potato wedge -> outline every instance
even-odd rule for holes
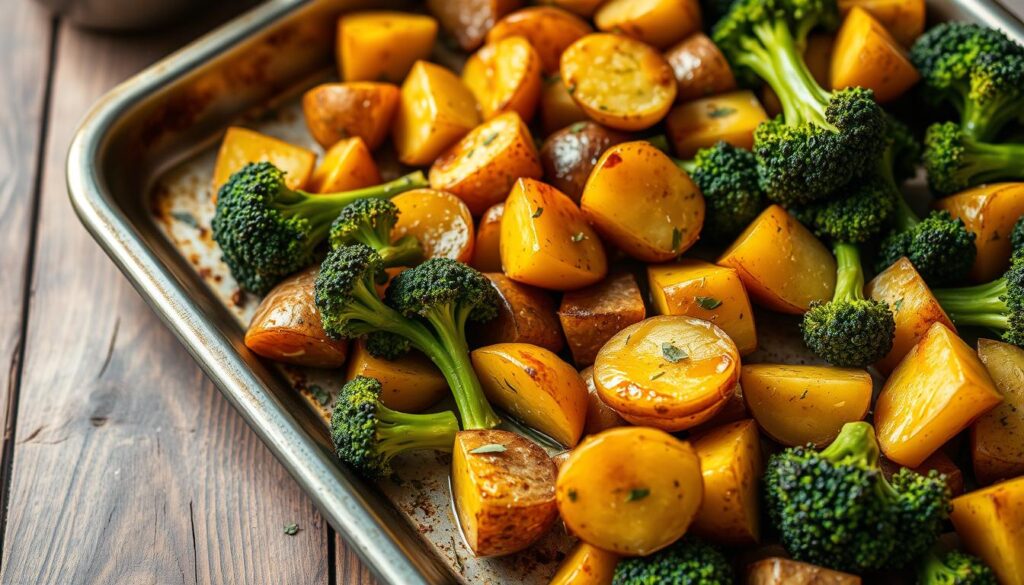
[[[973,188],[937,201],[936,207],[963,221],[968,231],[976,234],[975,244],[978,252],[969,275],[972,280],[979,283],[988,282],[1000,277],[1008,269],[1011,252],[1010,234],[1017,219],[1024,214],[1024,182],[990,184]]]
[[[730,545],[754,544],[760,541],[759,485],[764,465],[757,425],[753,420],[748,419],[714,428],[694,436],[692,444],[700,460],[704,489],[704,497],[691,528],[693,533],[712,541]]]
[[[904,49],[879,21],[863,8],[855,6],[847,14],[837,34],[831,60],[831,88],[836,89],[851,87],[861,87],[872,89],[876,100],[880,103],[890,102],[904,94],[920,79],[920,75],[908,58]]]
[[[644,262],[663,262],[679,256],[697,241],[704,221],[705,201],[699,190],[687,174],[666,155],[648,141],[635,141],[612,146],[602,155],[587,181],[581,200],[581,208],[601,235],[631,256]]]
[[[535,6],[518,10],[503,17],[487,34],[486,41],[490,44],[514,36],[525,37],[536,50],[544,73],[550,75],[558,72],[562,52],[579,38],[592,32],[591,26],[577,16],[560,8],[549,6]]]
[[[453,451],[451,481],[456,513],[467,544],[478,557],[512,554],[526,548],[546,533],[557,519],[555,496],[556,469],[554,463],[538,445],[515,433],[499,430],[465,430],[457,434]]]
[[[549,585],[611,585],[615,569],[621,556],[603,550],[583,542],[579,542],[568,554],[559,566],[555,576],[550,580]]]
[[[522,177],[540,179],[543,173],[538,154],[529,130],[519,115],[514,112],[507,112],[491,119],[474,129],[446,151],[434,162],[429,171],[429,180],[432,188],[449,192],[463,200],[474,215],[480,215],[490,207],[504,201],[516,180]]]
[[[473,267],[482,272],[502,272],[502,267],[500,253],[500,236],[501,222],[504,212],[504,201],[488,208],[481,217],[477,225],[473,256],[470,263]]]
[[[322,161],[313,173],[307,187],[310,191],[318,193],[332,193],[362,188],[380,184],[382,180],[371,152],[363,140],[359,136],[340,140],[326,152]]]
[[[753,146],[753,136],[755,128],[768,118],[763,107],[753,93],[747,89],[700,98],[678,105],[669,112],[666,122],[667,135],[678,156],[685,159],[692,159],[699,149],[712,146],[719,141],[724,141],[738,147],[750,150]]]
[[[584,435],[592,435],[611,428],[629,425],[614,409],[604,403],[597,392],[593,377],[593,366],[589,366],[580,372],[580,376],[583,380],[588,390],[588,403],[586,421],[584,427]]]
[[[581,198],[587,179],[603,153],[610,147],[628,140],[628,135],[607,129],[593,122],[586,121],[573,124],[559,130],[546,139],[541,149],[540,154],[545,178],[553,186],[577,202]]]
[[[632,274],[620,273],[590,287],[565,293],[557,314],[576,365],[580,367],[591,365],[601,347],[616,333],[625,327],[643,320],[646,312],[640,290]]]
[[[251,162],[270,162],[285,173],[285,184],[291,189],[301,189],[306,185],[313,172],[316,156],[312,151],[248,129],[233,126],[228,128],[219,149],[212,179],[211,196],[214,203],[221,187],[229,177]]]
[[[703,487],[699,460],[691,445],[657,429],[638,427],[620,427],[587,438],[574,450],[559,471],[556,487],[556,498],[559,512],[568,529],[583,541],[603,550],[625,555],[647,555],[667,546],[683,535],[691,523],[702,501]]]
[[[460,199],[449,193],[430,189],[415,189],[401,194],[391,199],[400,212],[393,231],[393,238],[397,239],[406,235],[413,235],[419,240],[425,258],[440,257],[450,258],[466,263],[472,258],[474,239],[474,226],[471,213],[466,205]]]
[[[505,112],[516,112],[525,120],[531,120],[539,102],[542,86],[542,77],[540,57],[527,39],[521,36],[512,36],[483,46],[467,60],[462,72],[462,79],[477,99],[483,119],[487,120]]]
[[[952,331],[956,331],[954,325],[932,294],[930,289],[907,258],[901,258],[869,282],[865,290],[866,297],[887,303],[893,313],[896,326],[892,349],[884,358],[874,365],[882,374],[889,374],[936,321],[942,323]]]
[[[771,205],[755,220],[717,260],[717,264],[735,269],[749,294],[755,302],[775,311],[793,314],[801,314],[807,311],[813,302],[830,300],[834,294],[836,279],[836,264],[831,252],[809,231],[779,206]]]
[[[605,0],[545,0],[545,3],[559,7],[579,16],[590,19]]]
[[[684,259],[672,264],[648,266],[647,272],[649,289],[653,303],[659,315],[687,315],[710,321],[725,331],[736,345],[740,355],[746,355],[757,349],[757,337],[754,317],[748,296],[736,270],[692,259]]]
[[[351,137],[361,137],[371,150],[378,148],[388,136],[399,101],[400,93],[398,86],[390,83],[370,82],[323,83],[303,94],[302,104],[306,124],[313,138],[324,148],[329,148],[340,140]]]
[[[468,51],[476,49],[483,42],[488,31],[505,15],[519,8],[522,4],[521,0],[426,0],[427,8],[439,21],[441,25],[457,42],[462,49]]]
[[[403,412],[420,412],[432,406],[448,395],[449,389],[447,382],[435,365],[424,355],[414,350],[394,360],[375,357],[368,352],[364,341],[359,341],[354,344],[346,371],[345,379],[350,380],[360,375],[377,379],[382,385],[381,401],[386,407]]]
[[[404,79],[416,61],[428,58],[432,52],[437,34],[438,24],[433,17],[403,12],[381,11],[366,11],[343,15],[338,21],[337,44],[337,57],[342,79],[346,81],[389,81],[397,83]]]
[[[455,74],[442,66],[419,60],[413,67],[402,86],[399,103],[392,128],[392,136],[399,160],[406,165],[423,166],[431,164],[441,153],[479,124],[480,120],[475,99],[472,93]]]
[[[585,122],[589,120],[589,116],[575,103],[561,79],[560,75],[556,74],[545,79],[540,99],[540,106],[541,126],[545,135],[550,135],[561,129],[580,122]]]
[[[498,308],[498,315],[487,323],[471,325],[470,336],[475,345],[490,345],[500,343],[523,343],[532,344],[558,353],[565,345],[556,312],[555,302],[548,292],[513,280],[501,273],[484,273],[499,294],[501,301]]]
[[[1001,585],[1024,585],[1024,532],[1024,476],[952,499],[951,519],[961,542],[969,552],[978,556],[993,569]]]
[[[731,91],[736,89],[736,81],[728,62],[722,53],[710,38],[702,32],[694,32],[666,51],[665,58],[673,70],[677,83],[677,100],[685,102]]]
[[[1002,342],[980,338],[978,342],[978,355],[1003,398],[1003,402],[977,419],[971,426],[971,447],[973,467],[977,481],[984,485],[998,481],[1024,475],[1024,349]]]
[[[607,271],[607,261],[603,247],[596,234],[588,224],[582,211],[566,196],[547,184],[531,179],[521,179],[516,182],[506,202],[501,228],[500,245],[502,264],[507,276],[520,282],[554,290],[572,290],[593,284],[603,279]]]
[[[760,560],[748,566],[746,585],[861,585],[862,581],[859,576],[844,573],[802,562],[780,557],[773,557]]]
[[[707,420],[726,404],[739,377],[740,358],[735,345],[725,332],[709,322],[686,316],[657,316],[627,327],[611,338],[599,352],[594,367],[594,381],[602,400],[630,422],[652,426],[673,432],[689,428]]]
[[[811,443],[818,447],[825,447],[834,440],[845,423],[863,420],[871,404],[873,384],[870,374],[864,370],[805,365],[754,364],[742,366],[741,383],[748,410],[766,435],[784,446],[801,446]]]
[[[841,14],[845,16],[853,7],[859,7],[871,13],[892,35],[903,47],[910,47],[913,43],[923,32],[925,27],[926,7],[926,0],[838,0],[838,4]]]
[[[607,32],[614,32],[632,37],[660,49],[664,49],[688,35],[701,29],[702,23],[700,6],[696,0],[609,0],[600,7],[595,15],[595,23],[598,29]]]
[[[703,423],[693,428],[690,432],[699,433],[720,426],[740,421],[751,417],[744,398],[741,383],[736,383],[729,396],[725,405],[717,408],[715,413]]]
[[[660,54],[649,45],[620,35],[597,33],[582,37],[566,49],[561,58],[560,74],[574,100],[593,120],[612,128],[633,131],[646,129],[661,120],[668,111],[676,97],[676,86],[672,69]]]
[[[916,467],[945,443],[983,414],[998,405],[1003,399],[975,352],[942,323],[935,323],[892,373],[886,382],[874,406],[874,420],[881,449],[886,457],[907,467]]]
[[[271,290],[256,309],[245,336],[245,345],[256,354],[277,361],[302,366],[322,368],[338,368],[345,364],[348,351],[348,341],[331,339],[323,330],[319,311],[314,301],[314,282],[319,271],[319,267],[311,267],[284,280]]]

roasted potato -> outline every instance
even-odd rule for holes
[[[683,259],[675,263],[648,266],[647,273],[651,298],[659,315],[687,315],[710,321],[725,331],[736,345],[741,355],[746,355],[757,349],[757,337],[754,316],[746,290],[734,269],[691,259]]]
[[[392,361],[376,357],[368,352],[364,341],[354,342],[346,373],[346,380],[353,380],[357,375],[377,379],[383,388],[379,399],[386,407],[402,412],[420,412],[432,406],[449,394],[448,383],[436,366],[423,354],[414,350]]]
[[[338,21],[337,44],[337,59],[343,81],[389,81],[397,83],[404,79],[416,61],[428,58],[434,47],[438,25],[436,20],[428,16],[401,12],[379,11],[367,11],[343,15]]]
[[[846,16],[837,34],[831,61],[831,88],[836,89],[851,87],[861,87],[872,89],[876,100],[880,103],[889,102],[901,96],[921,79],[919,74],[896,39],[865,9],[855,6]]]
[[[799,314],[806,312],[814,301],[823,302],[833,298],[836,280],[836,262],[830,251],[809,231],[779,206],[771,205],[755,220],[718,259],[717,263],[736,270],[748,293],[754,301],[770,309],[784,313]]]
[[[757,425],[754,421],[749,419],[714,428],[693,437],[692,444],[700,460],[704,489],[704,498],[692,525],[692,532],[711,541],[731,545],[756,544],[760,539],[759,498],[759,485],[764,466]]]
[[[726,404],[739,377],[740,358],[734,343],[722,330],[709,322],[685,316],[657,316],[627,327],[611,338],[599,352],[594,365],[594,381],[602,400],[630,422],[651,426],[674,432],[692,427],[709,419]]]
[[[550,580],[549,585],[611,585],[615,569],[620,558],[617,554],[611,553],[583,542],[579,542],[568,554],[559,566],[555,576]]]
[[[477,225],[473,256],[470,263],[473,267],[482,272],[500,272],[502,269],[500,253],[500,236],[501,222],[504,212],[504,201],[488,208],[481,217]]]
[[[612,128],[633,131],[644,129],[654,125],[665,116],[676,97],[676,85],[672,69],[660,54],[649,45],[620,35],[596,33],[582,37],[566,49],[561,58],[560,75],[574,100],[593,120]]]
[[[599,8],[594,18],[596,26],[602,31],[623,34],[637,39],[660,49],[664,49],[688,35],[701,29],[702,24],[700,7],[697,0],[609,0]]]
[[[555,301],[548,292],[513,280],[501,273],[484,273],[499,294],[500,298],[497,317],[483,324],[471,325],[470,336],[474,343],[481,345],[489,345],[499,343],[526,343],[535,345],[558,353],[564,345],[561,328],[556,313]]]
[[[468,59],[463,69],[462,78],[466,86],[472,91],[478,102],[482,116],[486,120],[507,112],[516,112],[525,120],[531,120],[539,102],[542,86],[542,77],[540,57],[526,38],[514,35],[485,45]]]
[[[400,92],[398,86],[390,83],[372,82],[323,83],[303,94],[302,103],[305,121],[311,135],[323,148],[329,148],[340,140],[351,137],[360,137],[372,151],[383,143],[391,129],[392,121],[399,102]]]
[[[526,548],[546,533],[557,519],[555,496],[556,469],[554,463],[538,445],[515,433],[499,430],[465,430],[457,434],[453,451],[451,481],[456,513],[466,542],[475,555],[484,557],[510,554]]]
[[[553,186],[578,202],[581,197],[588,177],[601,156],[609,147],[627,141],[628,135],[609,130],[593,122],[578,122],[559,130],[546,139],[541,149],[540,153],[545,179]]]
[[[1011,252],[1010,237],[1014,224],[1024,213],[1024,182],[990,184],[977,187],[937,200],[936,207],[963,221],[967,230],[976,234],[975,244],[978,252],[969,275],[972,281],[981,283],[988,282],[1001,276],[1008,269]]]
[[[573,367],[548,350],[526,343],[501,343],[476,349],[471,352],[472,363],[489,401],[531,427],[541,431],[567,447],[574,447],[582,434],[586,416],[588,399],[586,386]]]
[[[666,51],[665,58],[673,70],[677,83],[677,100],[685,102],[731,91],[736,88],[736,81],[728,62],[722,53],[710,38],[702,32],[695,32]]]
[[[752,92],[748,90],[739,90],[732,92],[700,98],[678,105],[669,112],[666,122],[667,135],[678,156],[687,159],[693,158],[699,149],[709,147],[720,141],[724,141],[738,147],[750,150],[753,146],[754,130],[768,117],[763,107]]]
[[[780,557],[773,557],[760,560],[748,566],[746,585],[861,585],[861,577],[832,570],[806,563]]]
[[[845,16],[853,7],[859,7],[867,11],[883,25],[902,46],[909,47],[925,29],[926,0],[838,0],[838,5],[841,12]]]
[[[643,320],[646,312],[640,290],[634,277],[628,273],[620,273],[590,287],[565,293],[558,311],[558,316],[577,367],[587,366],[593,363],[600,348],[616,333],[625,327]]]
[[[455,39],[462,49],[468,51],[476,49],[484,40],[486,35],[503,16],[519,8],[522,4],[521,0],[426,0],[427,8],[440,22],[443,29]]]
[[[545,79],[541,94],[540,105],[541,126],[545,135],[550,135],[561,129],[577,124],[576,128],[582,127],[576,123],[589,121],[589,117],[576,103],[569,93],[560,76],[556,74]]]
[[[596,11],[606,0],[543,0],[548,4],[554,5],[585,18],[590,18]]]
[[[480,125],[451,147],[434,162],[429,172],[429,180],[432,188],[450,192],[463,200],[474,215],[480,215],[491,206],[503,202],[516,180],[522,177],[540,179],[543,173],[538,154],[529,130],[519,115],[508,111]]]
[[[934,323],[888,378],[874,406],[874,421],[881,450],[886,457],[907,467],[915,467],[981,415],[998,405],[1002,398],[975,352],[967,344],[941,323]]]
[[[216,202],[217,193],[230,176],[252,162],[270,162],[285,173],[285,183],[289,188],[298,189],[306,185],[313,172],[316,156],[312,151],[248,129],[233,126],[227,130],[219,148],[214,170],[211,191],[212,200]]]
[[[1024,532],[1024,476],[975,491],[953,499],[950,517],[962,543],[969,552],[978,556],[993,569],[1001,585],[1024,585]]]
[[[1024,349],[1003,342],[982,339],[978,340],[978,354],[1003,398],[1003,402],[977,419],[971,426],[971,447],[973,467],[977,481],[983,485],[1010,478],[1024,475]]]
[[[420,60],[415,64],[402,85],[399,103],[393,124],[392,135],[399,160],[406,165],[419,166],[431,164],[446,149],[479,124],[480,120],[475,99],[472,93],[455,74],[442,66]]]
[[[532,179],[519,179],[506,200],[501,228],[500,245],[502,265],[507,276],[520,282],[554,290],[570,290],[594,284],[604,278],[607,271],[607,261],[602,243],[587,222],[583,213],[569,198],[551,186]]]
[[[805,365],[752,364],[743,366],[741,372],[741,385],[748,410],[766,435],[785,446],[802,446],[810,443],[823,448],[832,442],[846,423],[863,420],[871,404],[873,381],[868,371],[855,369]]]
[[[466,205],[460,199],[449,193],[430,189],[415,189],[391,198],[400,213],[392,234],[395,239],[408,235],[414,235],[419,241],[425,258],[440,257],[449,258],[468,263],[472,257],[474,240],[474,226],[471,213]]]
[[[341,140],[329,149],[309,180],[307,187],[310,191],[320,193],[333,193],[362,188],[380,184],[382,180],[371,152],[363,140],[357,136]]]
[[[588,391],[588,403],[586,421],[584,427],[584,435],[592,435],[611,428],[629,425],[614,409],[604,403],[597,391],[593,378],[593,367],[589,366],[580,372],[579,376],[583,379]]]
[[[322,328],[320,314],[314,301],[314,282],[319,271],[319,267],[311,267],[284,280],[270,291],[257,308],[245,336],[245,345],[256,354],[276,361],[303,366],[323,368],[338,368],[344,366],[348,350],[348,341],[331,339]]]
[[[705,201],[699,190],[687,174],[669,157],[647,141],[635,141],[612,146],[602,155],[587,181],[581,200],[581,208],[600,234],[630,256],[645,262],[663,262],[679,256],[697,241],[704,221]]]
[[[562,52],[577,39],[592,32],[590,25],[575,15],[559,8],[548,6],[535,6],[521,9],[506,15],[487,33],[486,41],[490,44],[514,36],[524,37],[537,51],[544,73],[550,75],[558,72]]]

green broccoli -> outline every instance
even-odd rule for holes
[[[392,243],[391,234],[400,212],[395,204],[386,199],[360,199],[344,207],[330,227],[329,242],[332,247],[338,247],[359,242],[373,248],[381,257],[386,267],[399,266],[409,266],[422,260],[422,249],[416,237],[409,235],[403,236]]]
[[[918,570],[918,585],[999,585],[992,570],[979,558],[957,551],[951,551],[942,556],[934,550],[926,554],[919,563]]]
[[[375,478],[387,476],[391,473],[390,462],[392,458],[403,452],[428,449],[444,451],[451,451],[459,427],[457,417],[450,411],[428,414],[408,414],[388,408],[380,401],[381,385],[377,379],[357,375],[342,387],[333,409],[331,421],[331,436],[338,456],[364,476]]]
[[[741,79],[752,73],[764,80],[778,95],[783,115],[761,124],[755,132],[754,152],[758,161],[759,181],[768,198],[786,207],[805,204],[828,197],[873,167],[882,154],[887,123],[884,112],[875,101],[870,90],[855,87],[828,93],[814,79],[800,54],[808,33],[816,26],[833,27],[839,22],[839,11],[835,0],[736,0],[728,14],[715,25],[713,37]]]
[[[969,187],[997,181],[1024,179],[1024,144],[1014,143],[991,143],[972,138],[955,123],[948,122],[934,124],[928,128],[925,141],[924,163],[930,187],[936,192],[943,195],[954,193]]]
[[[664,549],[649,556],[623,559],[616,566],[612,581],[612,585],[731,585],[734,581],[733,570],[728,560],[718,549],[698,539],[687,536]]]
[[[891,350],[895,333],[895,322],[892,312],[887,304],[871,299],[866,299],[863,294],[864,279],[859,250],[855,244],[839,242],[834,245],[834,253],[837,263],[837,281],[833,299],[826,303],[814,303],[804,315],[801,325],[804,342],[811,351],[831,364],[843,367],[865,367],[884,357]]]
[[[315,282],[315,300],[325,332],[334,337],[351,338],[373,334],[369,338],[393,355],[411,346],[426,354],[442,372],[451,388],[465,429],[493,428],[500,421],[487,400],[469,360],[464,330],[468,318],[484,321],[496,315],[497,294],[485,277],[471,268],[453,261],[433,259],[402,273],[403,278],[396,278],[389,288],[389,297],[401,301],[400,312],[380,299],[375,289],[375,279],[384,268],[380,255],[364,244],[358,243],[333,249],[328,253]],[[423,312],[432,317],[426,321],[405,316],[414,302],[420,302]]]
[[[331,223],[348,203],[365,198],[388,198],[410,189],[426,186],[427,182],[422,173],[418,171],[382,185],[333,194],[312,194],[288,188],[285,183],[285,173],[269,162],[249,163],[229,178],[219,191],[212,227],[213,240],[220,246],[224,260],[243,289],[256,294],[264,294],[286,276],[313,263],[314,249],[327,237]]]
[[[1016,222],[1011,235],[1012,250],[1015,252],[1024,249],[1024,216],[1022,216]]]
[[[755,219],[765,206],[765,199],[758,183],[757,164],[755,157],[751,152],[720,140],[712,147],[700,149],[692,161],[677,161],[678,165],[687,171],[704,196],[706,207],[704,225],[701,235],[715,241],[724,242],[734,238]]]
[[[888,225],[895,206],[893,198],[885,181],[876,175],[870,174],[855,180],[845,189],[846,193],[829,199],[801,206],[791,207],[789,211],[817,235],[837,241],[856,243],[863,243],[875,237]]]
[[[952,320],[959,326],[976,326],[990,328],[1001,332],[1004,341],[1024,347],[1024,251],[1018,251],[1013,254],[1010,269],[1000,278],[987,284],[951,289],[937,289],[932,291],[935,297]]]
[[[865,422],[846,423],[833,443],[819,453],[811,446],[790,448],[770,457],[764,478],[765,502],[770,520],[780,533],[782,543],[793,558],[843,571],[858,573],[886,568],[899,568],[925,553],[935,542],[948,515],[950,493],[943,477],[933,471],[924,476],[903,468],[887,482],[879,466],[879,449],[873,427]]]

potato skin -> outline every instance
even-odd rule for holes
[[[629,423],[624,419],[613,409],[604,403],[597,391],[593,378],[593,366],[589,366],[578,373],[588,389],[588,402],[586,420],[584,427],[584,435],[592,435],[611,428],[628,425]]]
[[[702,23],[700,6],[696,0],[609,0],[600,7],[595,16],[595,23],[600,30],[608,32],[617,32],[637,39],[660,49],[664,49],[691,33],[701,29]]]
[[[555,132],[545,140],[540,152],[545,180],[575,201],[579,202],[588,177],[602,154],[610,147],[628,140],[628,135],[608,129],[594,122],[586,121],[573,124]]]
[[[540,56],[530,43],[523,36],[511,36],[486,45],[469,57],[462,71],[462,79],[476,97],[482,117],[486,120],[507,112],[516,112],[525,120],[531,120],[539,103],[542,87],[542,77]]]
[[[996,387],[1003,397],[1003,402],[977,419],[971,426],[971,446],[973,467],[977,481],[983,485],[1018,476],[1024,475],[1024,349],[1002,342],[985,339],[979,339],[978,344],[979,357],[991,376]]]
[[[484,40],[487,33],[500,18],[521,6],[521,0],[426,0],[427,8],[439,21],[442,27],[453,36],[463,50],[470,51],[476,49]]]
[[[862,87],[873,90],[876,101],[883,103],[891,101],[901,96],[920,79],[920,75],[906,56],[905,51],[886,29],[867,11],[859,7],[853,7],[846,17],[837,34],[831,61],[831,86],[834,90],[849,87]]]
[[[500,236],[501,222],[504,211],[504,201],[492,206],[485,211],[477,224],[474,249],[471,266],[482,272],[501,272],[502,268],[500,253]]]
[[[398,86],[390,83],[374,82],[322,83],[303,94],[302,103],[306,124],[313,138],[325,149],[348,137],[361,137],[371,150],[378,148],[388,136],[401,93]]]
[[[838,0],[838,5],[841,13],[844,17],[854,7],[860,7],[867,11],[883,25],[903,47],[910,47],[913,43],[924,31],[926,16],[926,0]]]
[[[547,532],[558,517],[555,496],[556,466],[544,451],[533,442],[515,433],[499,430],[466,430],[458,433],[453,450],[452,471],[452,489],[460,525],[467,543],[475,555],[484,557],[511,554],[529,546]],[[484,445],[502,445],[506,450],[494,453],[472,453]]]
[[[389,408],[403,412],[413,413],[422,411],[434,405],[449,394],[448,383],[434,364],[425,355],[415,350],[394,360],[373,357],[366,349],[365,342],[361,340],[353,344],[346,371],[345,379],[350,380],[360,375],[377,379],[382,387],[380,398],[382,403]]]
[[[580,541],[568,554],[557,570],[549,585],[611,585],[615,569],[620,559],[619,555],[614,554]]]
[[[757,561],[749,566],[747,570],[747,585],[861,585],[861,577],[832,570],[802,562],[780,557],[772,557]]]
[[[472,325],[469,334],[475,344],[488,345],[499,343],[529,343],[557,353],[563,348],[564,342],[560,325],[556,316],[554,300],[547,291],[517,282],[498,272],[484,273],[500,296],[498,316],[484,324]]]
[[[549,6],[535,6],[521,9],[506,15],[491,28],[486,37],[487,43],[493,43],[511,36],[521,36],[527,39],[537,51],[545,74],[550,75],[558,72],[561,53],[577,39],[592,32],[591,26],[586,22],[575,15],[560,8]]]
[[[398,238],[410,234],[416,236],[421,245],[425,258],[442,257],[454,259],[466,263],[472,258],[475,237],[473,220],[468,207],[458,198],[447,192],[424,188],[408,191],[392,198],[392,202],[399,208],[400,215],[393,231],[393,237]]]
[[[753,146],[755,129],[768,118],[763,107],[750,90],[738,90],[731,92],[698,98],[674,107],[668,114],[666,121],[667,135],[675,150],[676,155],[685,159],[693,158],[699,149],[709,147],[720,141],[724,141],[737,147],[751,150]]]
[[[963,221],[968,231],[976,234],[975,244],[978,251],[969,275],[971,280],[978,283],[985,283],[1000,277],[1008,269],[1011,252],[1010,234],[1016,220],[1024,214],[1024,182],[990,184],[972,188],[957,194],[940,199],[935,205],[937,209],[949,211],[952,216]]]
[[[677,83],[677,100],[683,102],[727,92],[736,89],[736,81],[728,62],[713,41],[702,32],[695,32],[666,51],[665,58],[673,70]]]
[[[601,347],[616,333],[625,327],[643,320],[647,316],[640,290],[632,274],[620,273],[590,287],[565,293],[558,311],[558,316],[577,367],[592,365]]]

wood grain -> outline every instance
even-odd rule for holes
[[[20,393],[1,582],[6,583],[213,583],[317,584],[329,581],[328,539],[333,537],[308,499],[205,377],[80,226],[69,205],[64,187],[64,157],[75,126],[89,106],[114,84],[189,39],[183,34],[104,37],[60,26],[41,194],[41,206]],[[283,526],[294,522],[301,528],[295,536],[284,535]]]

